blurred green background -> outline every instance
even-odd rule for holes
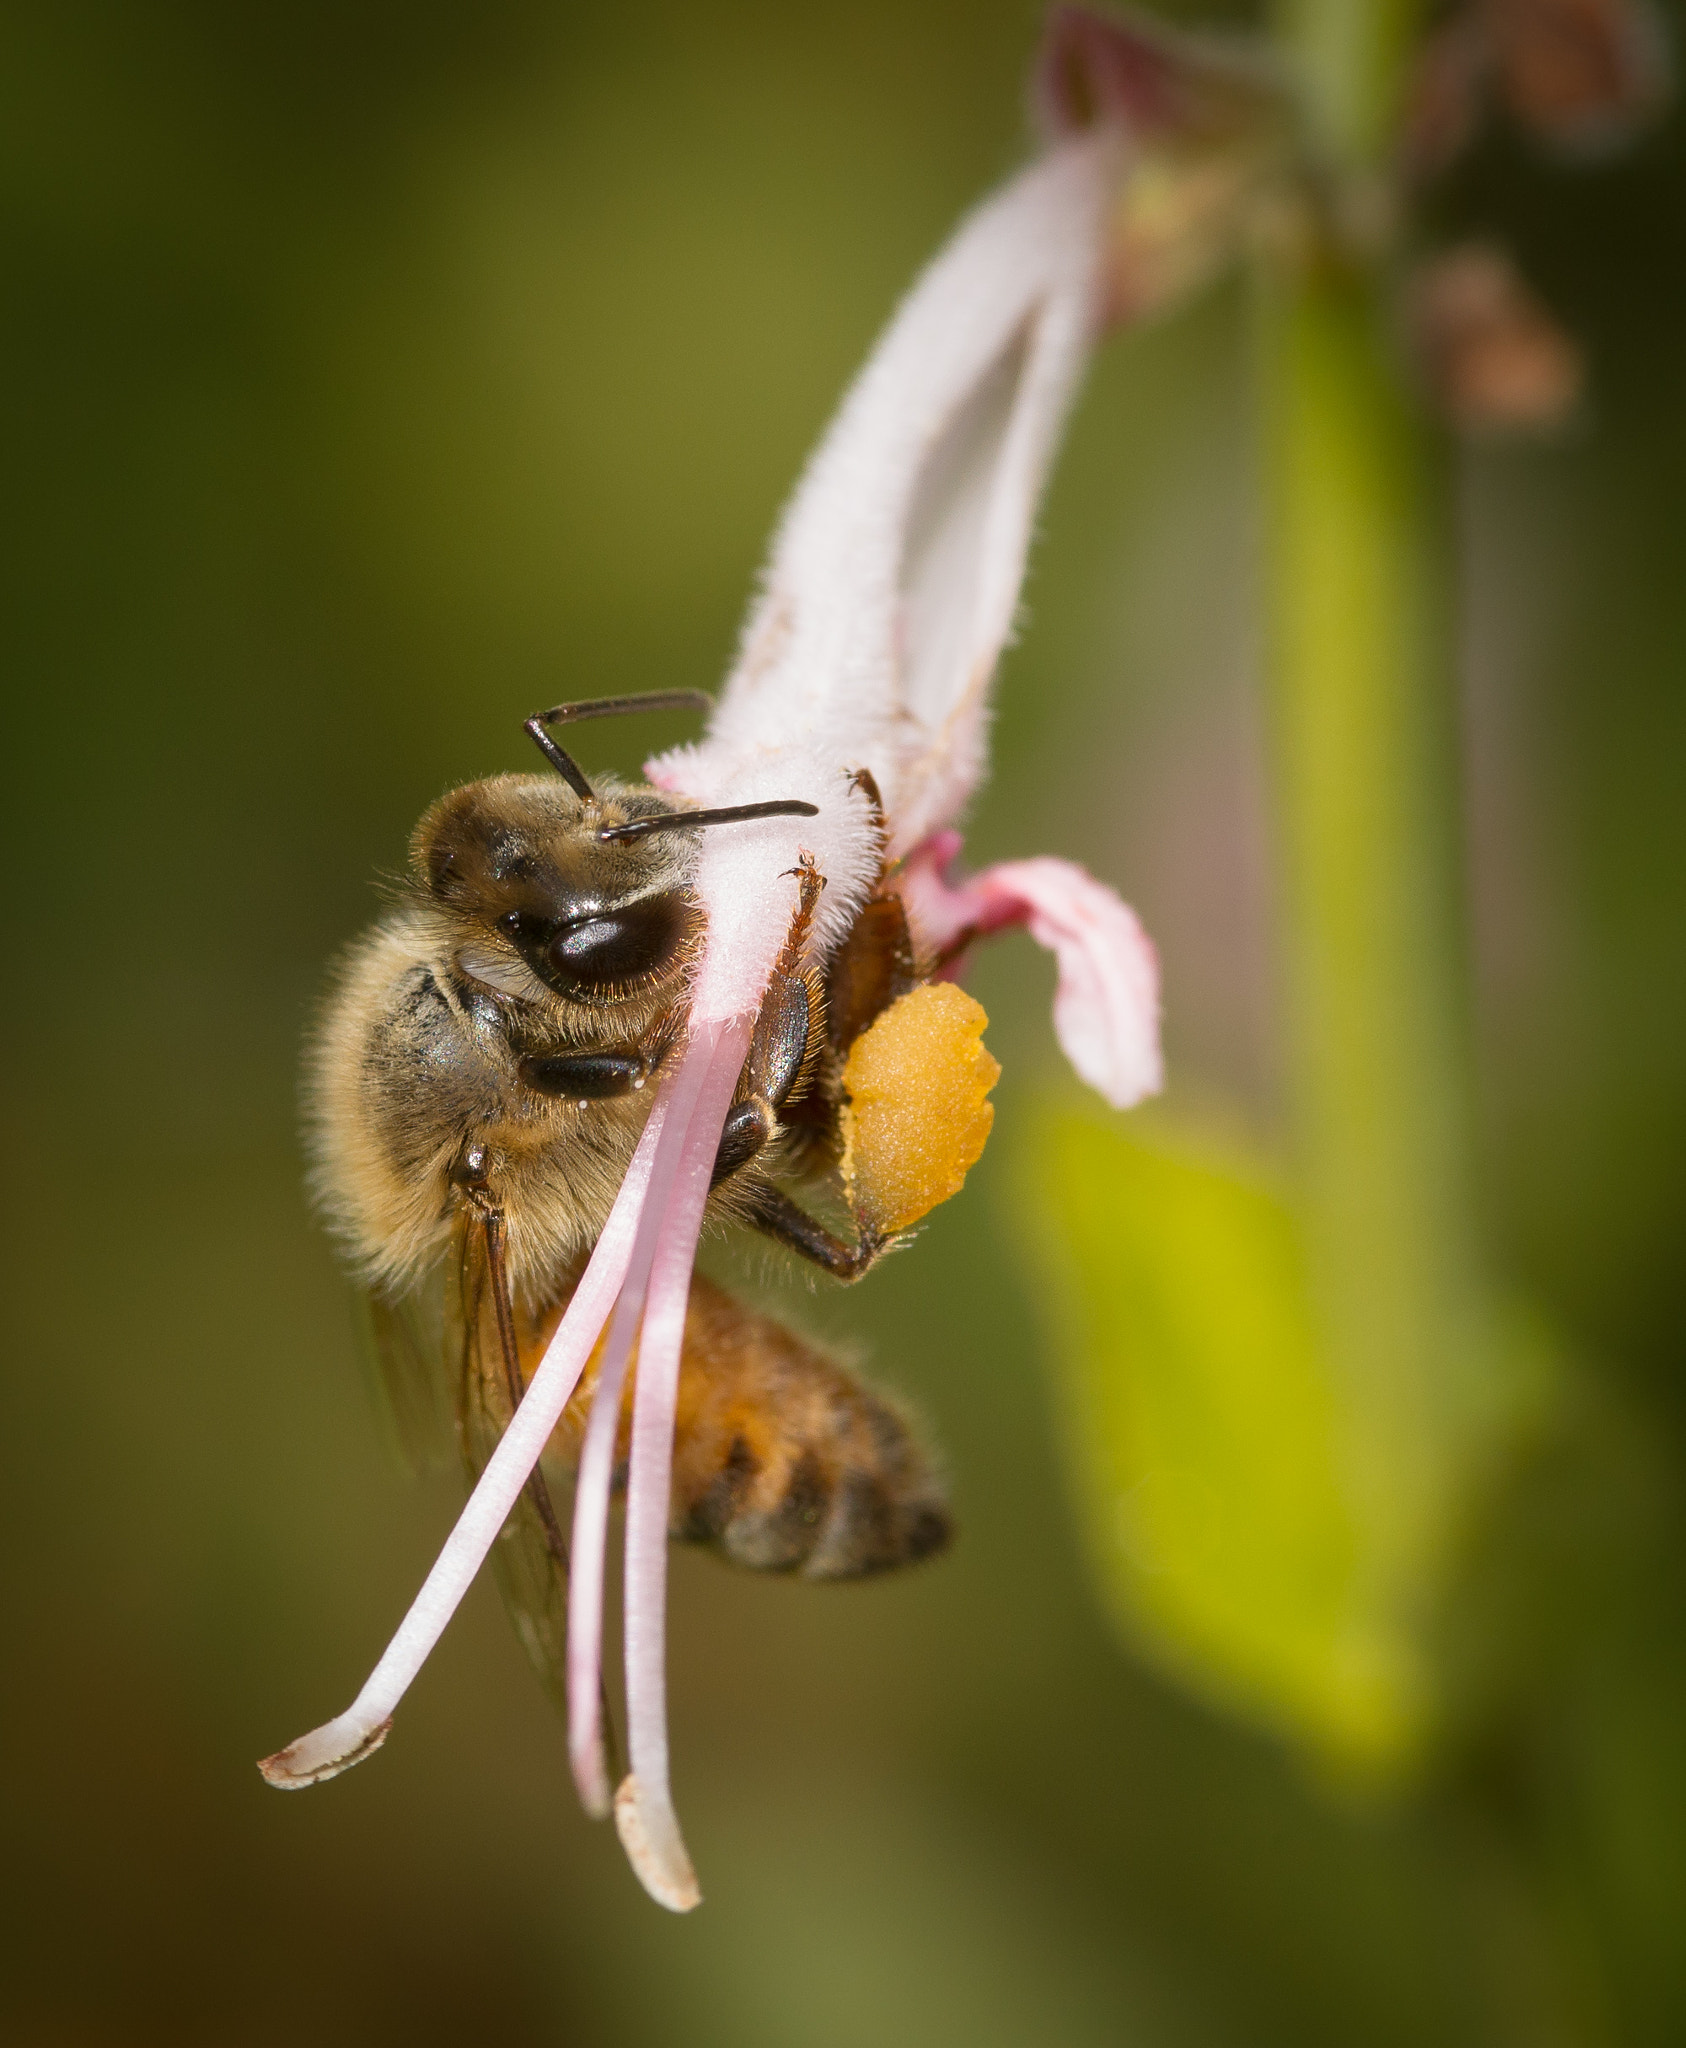
[[[1436,203],[1444,224],[1502,235],[1590,351],[1594,401],[1566,441],[1460,459],[1468,820],[1483,1197],[1505,1274],[1552,1313],[1583,1361],[1571,1417],[1493,1513],[1453,1624],[1480,1704],[1413,1799],[1365,1805],[1130,1660],[1081,1562],[1018,1206],[1038,1095],[1060,1084],[1043,959],[1010,939],[974,975],[1004,1067],[995,1144],[959,1200],[858,1292],[795,1302],[924,1406],[950,1461],[963,1541],[906,1582],[839,1590],[760,1582],[678,1555],[671,1620],[676,1786],[708,1902],[683,1923],[656,1910],[572,1801],[560,1732],[486,1586],[477,1589],[373,1765],[309,1799],[276,1798],[251,1761],[345,1703],[413,1590],[455,1502],[396,1466],[358,1356],[350,1292],[304,1203],[295,1120],[296,1046],[330,954],[366,921],[417,813],[452,780],[528,763],[519,718],[558,696],[717,681],[779,501],[898,293],[967,203],[1020,157],[1030,0],[820,0],[810,5],[84,4],[0,12],[10,990],[4,1013],[10,1316],[4,1399],[0,2038],[32,2047],[494,2041],[809,2048],[848,2044],[1662,2044],[1686,2038],[1685,1292],[1686,1144],[1686,158],[1677,121],[1616,164],[1570,175],[1497,134]],[[1162,945],[1174,1111],[1269,1134],[1280,1112],[1257,672],[1246,293],[1235,285],[1100,358],[1048,506],[973,854],[1067,853],[1123,887]],[[629,766],[673,732],[655,725],[594,736],[587,760]]]

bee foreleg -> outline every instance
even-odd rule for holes
[[[777,1135],[779,1109],[798,1094],[823,1035],[818,990],[804,973],[777,973],[759,1015],[739,1085],[739,1097],[729,1113],[714,1166],[714,1186],[752,1161]]]
[[[716,1187],[758,1157],[770,1142],[776,1130],[776,1118],[771,1107],[764,1099],[753,1097],[734,1104],[727,1116],[711,1176],[711,1187]]]
[[[715,1187],[755,1159],[778,1134],[778,1110],[801,1093],[824,1037],[824,1000],[817,979],[799,965],[800,950],[824,881],[809,860],[798,871],[802,891],[789,936],[757,1018],[739,1087],[739,1096],[728,1115],[713,1170],[712,1183]]]
[[[747,1219],[755,1227],[840,1280],[853,1282],[863,1276],[890,1246],[891,1239],[863,1229],[854,1245],[834,1234],[776,1188],[764,1184],[753,1189],[747,1199]]]
[[[760,1098],[776,1109],[795,1098],[807,1076],[811,1050],[817,1047],[822,1019],[822,1001],[815,983],[803,973],[777,976],[757,1020],[740,1087],[747,1095]]]

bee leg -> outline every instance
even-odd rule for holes
[[[752,1097],[734,1105],[726,1119],[711,1176],[711,1188],[717,1187],[757,1157],[770,1142],[776,1127],[776,1118],[771,1106],[762,1098]]]
[[[801,975],[778,975],[759,1014],[740,1085],[743,1092],[727,1114],[710,1185],[717,1186],[757,1158],[778,1134],[780,1108],[796,1094],[810,1064],[810,1046],[819,1043],[817,990]]]
[[[524,1393],[506,1259],[507,1226],[504,1214],[490,1188],[485,1146],[474,1144],[465,1148],[452,1170],[451,1178],[481,1217],[488,1274],[506,1388],[512,1415]],[[536,1463],[525,1486],[543,1528],[547,1547],[558,1568],[566,1575],[569,1552],[544,1478]]]
[[[801,948],[824,880],[806,857],[798,871],[802,886],[797,911],[756,1023],[737,1100],[728,1112],[710,1183],[716,1187],[758,1158],[778,1134],[780,1108],[799,1095],[824,1039],[825,999],[817,979],[799,966]],[[787,1197],[765,1183],[747,1195],[747,1221],[840,1279],[857,1280],[885,1250],[888,1240],[864,1232],[853,1246],[825,1228]]]
[[[800,1095],[825,1038],[825,997],[818,979],[800,966],[800,954],[824,880],[806,856],[796,872],[801,882],[799,904],[756,1023],[738,1097],[727,1115],[710,1184],[716,1187],[758,1158],[778,1134],[780,1108]],[[775,1188],[763,1183],[747,1195],[748,1222],[841,1280],[858,1279],[884,1251],[888,1240],[863,1233],[854,1245],[833,1234]]]
[[[824,1038],[823,997],[817,980],[800,966],[800,954],[824,880],[807,856],[795,872],[801,883],[798,905],[755,1025],[736,1100],[728,1113],[710,1182],[715,1187],[755,1159],[777,1135],[779,1110],[801,1092]]]
[[[786,1195],[770,1185],[761,1185],[748,1196],[748,1220],[756,1228],[840,1280],[850,1282],[860,1279],[889,1247],[890,1240],[881,1235],[863,1230],[853,1245],[826,1228]]]

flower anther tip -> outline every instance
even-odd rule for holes
[[[635,1774],[628,1773],[614,1795],[614,1814],[619,1837],[632,1869],[652,1899],[673,1913],[688,1913],[701,1903],[702,1896],[697,1878],[670,1807],[650,1802]]]
[[[588,1819],[598,1822],[607,1820],[614,1811],[614,1799],[609,1787],[606,1773],[599,1764],[595,1777],[590,1776],[576,1764],[574,1776],[575,1788],[582,1811]]]
[[[383,1745],[392,1724],[390,1716],[371,1726],[359,1718],[347,1715],[335,1719],[260,1761],[257,1767],[267,1783],[278,1789],[298,1790],[330,1779],[355,1766]]]

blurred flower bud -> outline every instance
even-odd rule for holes
[[[1484,0],[1500,95],[1515,118],[1541,141],[1567,153],[1582,154],[1620,146],[1660,108],[1669,93],[1669,68],[1661,25],[1648,0]]]
[[[1523,280],[1509,256],[1489,245],[1468,244],[1433,259],[1419,268],[1408,288],[1408,320],[1417,358],[1436,403],[1454,425],[1469,433],[1544,433],[1562,425],[1572,412],[1582,391],[1584,370],[1581,351]]]
[[[1291,105],[1273,61],[1259,46],[1236,38],[1182,35],[1138,15],[1101,13],[1080,6],[1059,6],[1052,12],[1032,81],[1032,107],[1040,129],[1050,140],[1107,123],[1127,136],[1131,153],[1115,204],[1106,260],[1105,317],[1113,323],[1161,312],[1203,284],[1233,257],[1260,198],[1290,162]]]
[[[1620,147],[1661,110],[1669,95],[1671,72],[1663,29],[1650,0],[1469,0],[1426,40],[1419,55],[1405,117],[1403,151],[1408,174],[1430,176],[1452,162],[1475,134],[1486,97],[1495,96],[1522,127],[1538,141],[1564,156],[1588,156]]]
[[[1263,46],[1237,38],[1181,34],[1143,15],[1063,5],[1052,8],[1031,79],[1032,108],[1045,139],[1053,140],[1110,119],[1125,128],[1144,146],[1226,141],[1265,118],[1274,122],[1281,114],[1281,82]]]

